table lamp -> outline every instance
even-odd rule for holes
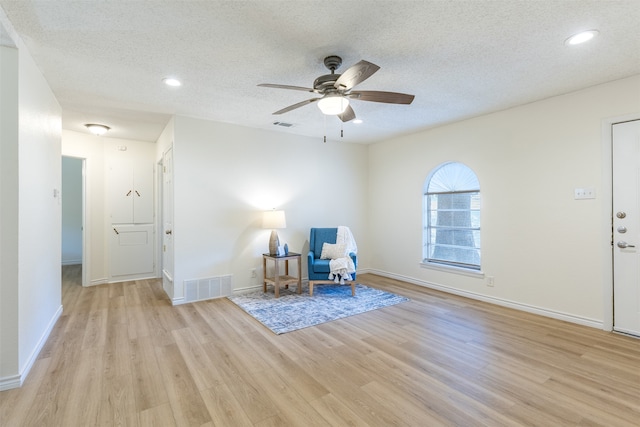
[[[283,210],[273,210],[264,212],[263,219],[263,228],[266,229],[272,229],[272,230],[269,242],[269,255],[277,255],[278,251],[279,244],[279,240],[276,229],[282,228],[280,229],[286,228],[286,224],[285,213]]]

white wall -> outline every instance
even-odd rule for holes
[[[0,46],[0,194],[0,390],[18,382],[19,363],[18,350],[19,341],[18,326],[18,186],[18,137],[19,133],[18,116],[18,49]],[[3,383],[10,384],[2,388]]]
[[[25,49],[19,49],[19,56],[19,221],[19,300],[20,372],[33,362],[50,331],[62,311],[61,300],[61,208],[60,196],[61,182],[61,108],[43,76]]]
[[[62,265],[82,264],[82,163],[82,159],[64,156],[62,160]]]
[[[0,364],[0,390],[21,385],[62,311],[60,263],[61,239],[60,230],[61,212],[59,192],[61,185],[60,143],[61,125],[61,109],[47,83],[21,42],[16,40],[17,51],[2,47],[0,67],[2,96],[2,148],[1,152],[2,172],[1,190],[2,202],[2,265],[0,286],[2,290],[0,305],[2,324],[0,331],[0,344],[2,360]]]
[[[281,243],[288,242],[291,251],[303,253],[303,277],[306,276],[306,254],[308,250],[309,227],[348,225],[358,242],[360,266],[367,266],[367,146],[329,142],[325,144],[319,140],[178,116],[174,118],[174,195],[175,199],[174,236],[175,251],[174,302],[182,302],[184,281],[231,274],[235,290],[261,284],[262,253],[267,252],[270,230],[261,229],[262,212],[273,208],[285,209],[288,228],[278,231]],[[257,268],[258,278],[250,278],[250,271]]]
[[[154,162],[156,145],[148,142],[123,139],[101,137],[67,130],[62,130],[62,155],[85,159],[86,198],[85,202],[87,207],[86,218],[86,241],[89,242],[88,257],[84,264],[89,274],[87,285],[97,285],[109,282],[109,235],[111,231],[110,210],[106,199],[107,173],[108,164],[122,160]],[[126,151],[121,151],[118,147],[126,147]]]
[[[167,124],[164,129],[156,143],[156,161],[161,161],[163,153],[173,146],[175,121],[174,117],[172,117]]]
[[[602,128],[604,119],[640,112],[640,75],[527,105],[370,145],[368,168],[370,172],[369,239],[371,254],[370,262],[378,273],[422,284],[504,303],[595,326],[604,323],[603,277],[608,239],[603,238],[603,228],[609,220],[604,214],[610,201],[603,198]],[[422,268],[422,186],[430,171],[446,161],[459,161],[473,169],[479,178],[482,198],[482,272],[495,278],[495,287],[487,287],[485,279]],[[600,196],[593,200],[573,200],[575,187],[593,187]]]

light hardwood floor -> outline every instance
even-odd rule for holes
[[[22,388],[0,393],[0,426],[287,426],[512,426],[525,425],[640,426],[640,340],[567,323],[430,290],[373,275],[361,275],[358,282],[410,297],[412,301],[302,330],[276,336],[228,300],[220,299],[172,307],[156,279],[81,288],[78,271],[66,268],[63,280],[63,313]]]

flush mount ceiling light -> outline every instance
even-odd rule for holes
[[[163,82],[164,83],[169,86],[176,87],[181,86],[181,82],[177,79],[172,77],[167,77],[162,80]]]
[[[576,45],[586,42],[592,39],[600,33],[596,30],[588,30],[573,35],[565,40],[565,45],[569,46]]]
[[[100,124],[85,124],[85,127],[92,133],[97,136],[100,136],[104,134],[109,130],[110,130],[110,127]]]
[[[349,105],[349,100],[344,97],[337,94],[329,94],[324,97],[318,101],[318,106],[322,113],[326,115],[337,115],[341,114],[346,110]]]

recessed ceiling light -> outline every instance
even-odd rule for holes
[[[354,119],[353,122],[355,124],[359,124],[363,123],[363,120],[361,119]]]
[[[163,79],[163,81],[164,83],[169,86],[176,87],[181,86],[181,82],[177,79],[172,77],[167,77]]]
[[[97,136],[100,136],[106,133],[111,128],[107,126],[99,124],[85,124],[85,127],[92,133]]]
[[[564,41],[567,46],[580,44],[588,41],[594,38],[599,32],[596,30],[588,30],[573,35]]]

